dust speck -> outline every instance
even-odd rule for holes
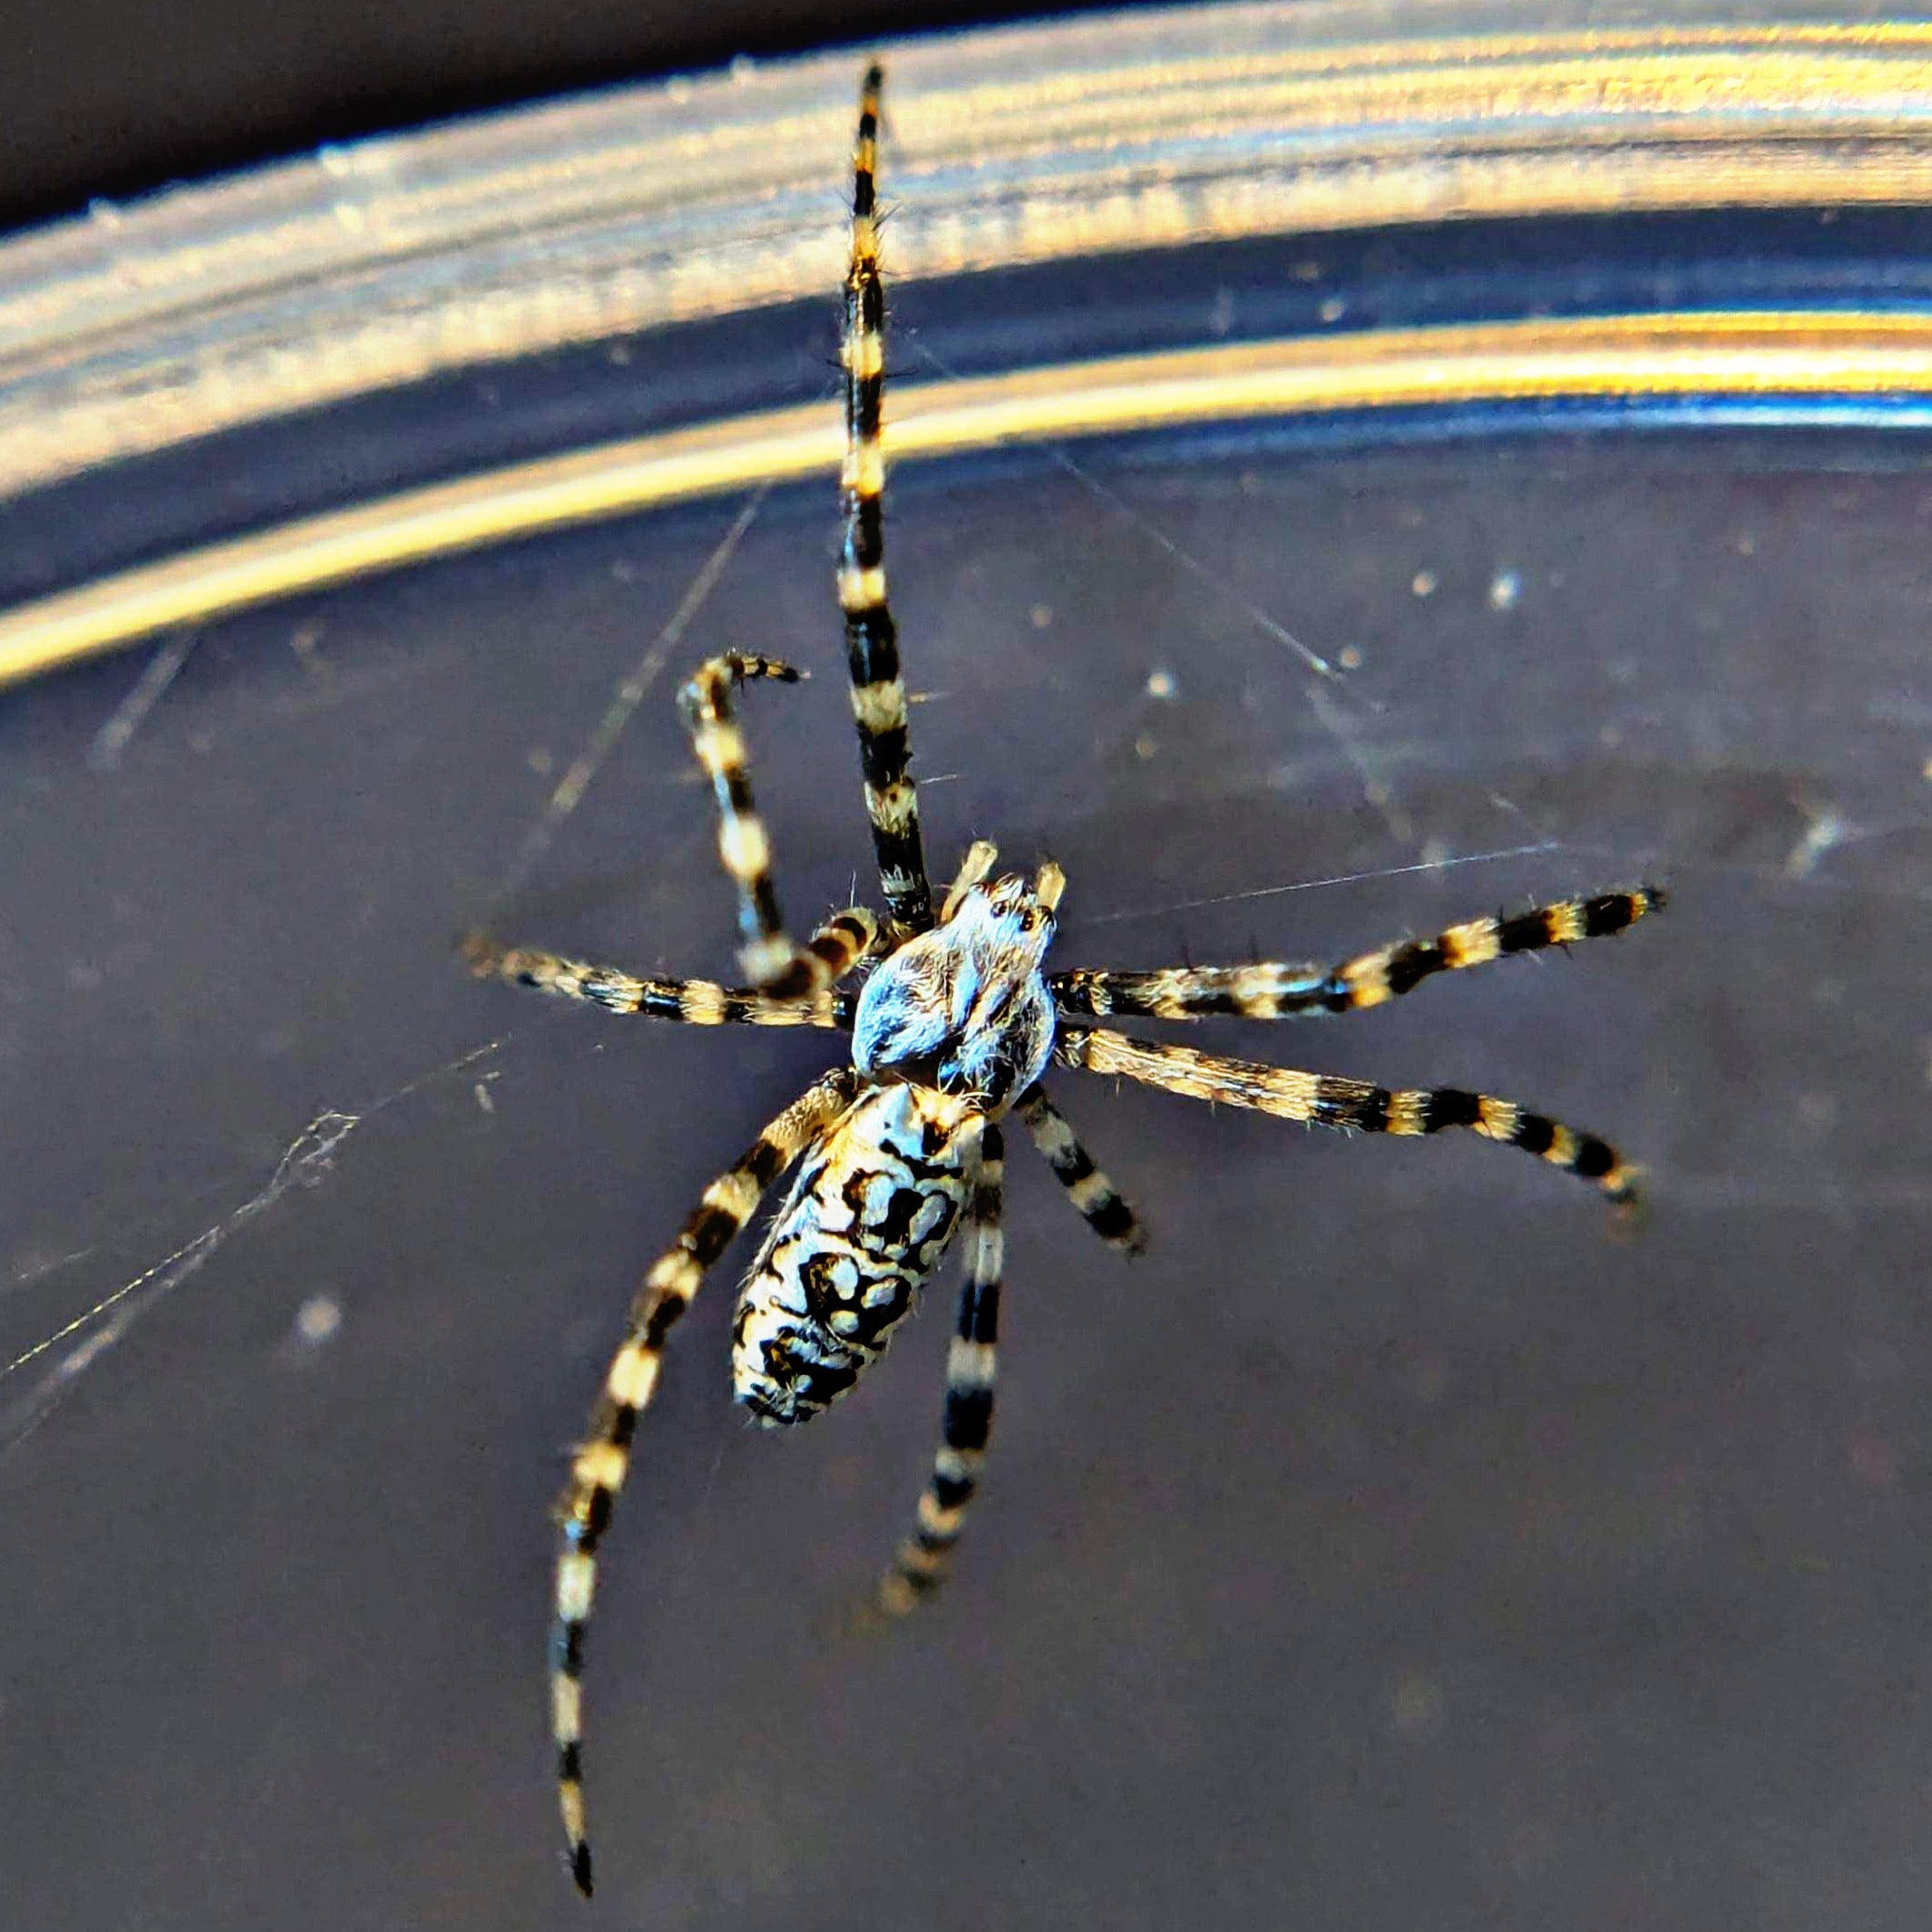
[[[1820,858],[1843,841],[1848,829],[1846,823],[1834,812],[1824,809],[1813,812],[1804,833],[1788,854],[1784,866],[1787,876],[1796,879],[1811,876]]]
[[[1521,591],[1521,578],[1514,570],[1504,570],[1497,572],[1490,582],[1488,592],[1488,602],[1492,610],[1502,611],[1511,610],[1517,604]]]
[[[1395,1685],[1390,1702],[1390,1724],[1397,1734],[1412,1739],[1426,1737],[1440,1727],[1444,1715],[1444,1698],[1439,1683],[1421,1672],[1410,1672],[1403,1675]]]
[[[1425,569],[1417,571],[1411,581],[1410,587],[1412,594],[1419,599],[1425,599],[1433,594],[1439,586],[1439,579],[1433,571]]]
[[[342,1305],[333,1295],[318,1294],[306,1299],[298,1309],[294,1322],[294,1340],[303,1347],[319,1347],[333,1339],[340,1330],[343,1319]]]

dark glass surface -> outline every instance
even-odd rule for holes
[[[1385,1011],[1298,1027],[1203,1026],[1201,1045],[1394,1082],[1486,1086],[1605,1133],[1651,1169],[1648,1225],[1618,1242],[1586,1189],[1500,1148],[1342,1140],[1064,1076],[1059,1096],[1156,1236],[1132,1269],[1094,1243],[1024,1150],[1014,1158],[1000,1418],[990,1473],[945,1600],[883,1641],[844,1627],[911,1510],[934,1429],[951,1283],[848,1404],[808,1430],[753,1433],[726,1399],[728,1264],[681,1332],[605,1566],[587,1693],[600,1916],[648,1925],[1916,1926],[1928,1730],[1923,960],[1932,937],[1924,446],[1903,430],[1576,431],[1291,446],[1225,433],[904,471],[889,538],[935,863],[978,834],[1068,869],[1061,963],[1342,955],[1482,910],[1650,877],[1674,904],[1625,939],[1435,982]],[[835,1049],[825,1037],[629,1024],[467,981],[449,942],[488,908],[551,789],[732,519],[734,502],[547,538],[213,626],[123,745],[102,738],[148,659],[112,658],[11,694],[0,712],[0,1066],[7,1174],[0,1358],[10,1362],[120,1290],[123,1300],[0,1380],[0,1859],[14,1922],[69,1927],[584,1924],[554,1856],[542,1678],[551,1496],[636,1278],[709,1177]],[[669,696],[679,667],[725,642],[795,654],[818,676],[746,704],[787,903],[799,923],[869,885],[832,601],[829,491],[774,492],[588,792],[500,917],[507,933],[653,971],[729,971],[729,903]],[[1357,668],[1319,685],[1274,626]]]

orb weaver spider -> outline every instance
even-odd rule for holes
[[[941,1438],[915,1521],[877,1588],[880,1609],[903,1615],[941,1583],[977,1485],[990,1434],[1002,1264],[1003,1118],[1016,1113],[1078,1209],[1103,1241],[1130,1255],[1143,1245],[1138,1219],[1094,1162],[1040,1082],[1051,1064],[1321,1127],[1407,1137],[1463,1127],[1586,1179],[1617,1205],[1634,1199],[1634,1172],[1606,1142],[1504,1099],[1455,1089],[1400,1090],[1144,1041],[1079,1021],[1135,1016],[1176,1021],[1226,1013],[1255,1020],[1355,1011],[1408,993],[1431,975],[1621,931],[1665,903],[1661,889],[1642,886],[1469,922],[1328,967],[1282,961],[1141,971],[1045,969],[1066,878],[1054,863],[994,879],[995,847],[976,842],[936,908],[926,869],[895,627],[888,607],[883,544],[884,309],[874,198],[882,68],[873,64],[862,81],[841,357],[848,445],[840,479],[844,539],[838,580],[865,802],[887,914],[839,911],[802,944],[785,930],[734,700],[744,683],[800,677],[779,659],[734,652],[706,661],[680,691],[680,707],[719,811],[718,855],[737,891],[744,987],[643,977],[471,934],[463,950],[473,972],[624,1013],[698,1025],[809,1026],[852,1034],[852,1059],[811,1085],[709,1187],[675,1242],[647,1271],[561,1500],[551,1673],[552,1732],[570,1869],[586,1896],[592,1881],[582,1793],[581,1678],[598,1558],[669,1336],[711,1269],[788,1167],[798,1170],[741,1287],[734,1329],[733,1393],[765,1424],[793,1425],[829,1408],[877,1358],[951,1246],[961,1248],[964,1281],[947,1368]]]

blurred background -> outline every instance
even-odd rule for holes
[[[9,9],[0,73],[0,228],[70,214],[97,197],[120,198],[354,138],[580,89],[884,35],[1028,17],[1039,10],[979,0],[875,0],[869,5],[813,0],[724,0],[700,6],[654,0],[584,0],[561,7],[523,5],[513,0],[302,1],[268,6],[253,0],[201,0],[166,9],[124,0],[31,1]]]

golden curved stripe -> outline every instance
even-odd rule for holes
[[[1932,397],[1932,317],[1881,313],[1806,315],[1701,313],[1473,324],[1190,348],[898,387],[885,441],[900,463],[1047,440],[1284,415],[1550,399]],[[309,517],[144,565],[0,613],[0,683],[14,682],[160,632],[408,564],[670,503],[837,470],[843,431],[829,404],[767,411],[532,461]]]
[[[1446,220],[1687,210],[1932,202],[1932,23],[1705,19],[1629,29],[1600,24],[1595,0],[1547,0],[1528,31],[1504,0],[1295,1],[1294,5],[1147,9],[888,45],[893,88],[892,191],[908,211],[892,237],[898,284],[1101,253]],[[849,132],[854,59],[843,53],[610,93],[356,145],[67,223],[0,246],[0,494],[24,493],[86,470],[300,411],[512,359],[822,296],[843,262],[836,187]]]

